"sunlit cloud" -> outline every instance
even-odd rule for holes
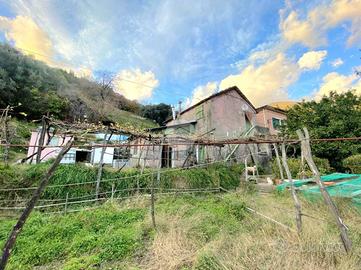
[[[218,83],[216,82],[208,82],[207,84],[198,86],[192,91],[192,95],[191,98],[188,98],[185,103],[185,107],[187,107],[191,106],[213,94],[218,91]]]
[[[155,74],[151,71],[147,71],[143,72],[139,69],[134,69],[130,70],[122,70],[115,75],[113,82],[113,84],[115,91],[123,95],[128,99],[142,101],[148,99],[152,97],[153,90],[159,85],[159,81],[156,79]]]
[[[275,57],[271,58],[263,64],[258,66],[251,64],[246,67],[238,74],[234,75],[230,75],[221,81],[220,86],[222,90],[232,86],[237,86],[250,100],[254,105],[259,106],[267,104],[276,101],[288,99],[287,91],[287,87],[296,82],[300,74],[300,70],[297,63],[287,58],[283,53],[279,53]]]
[[[317,5],[308,12],[304,19],[300,19],[299,11],[291,10],[288,15],[282,14],[280,25],[280,29],[284,39],[291,43],[300,43],[312,48],[328,44],[327,43],[327,31],[339,25],[344,22],[350,22],[351,26],[349,30],[350,34],[347,40],[347,45],[351,46],[361,40],[361,0],[334,0],[327,4]]]
[[[343,75],[336,72],[332,72],[330,73],[329,73],[323,77],[323,81],[319,89],[314,96],[316,100],[318,100],[323,97],[321,96],[328,95],[332,92],[332,91],[338,93],[343,93],[354,89],[357,94],[361,94],[361,78],[359,77],[355,74],[347,75]]]
[[[326,50],[322,50],[320,51],[311,51],[304,53],[300,59],[298,61],[299,66],[301,69],[310,70],[318,70],[320,67],[327,54],[327,52]]]
[[[90,68],[83,66],[79,67],[75,67],[72,65],[55,59],[56,51],[53,43],[46,32],[29,17],[25,16],[18,16],[13,19],[11,19],[0,15],[0,31],[4,32],[7,41],[13,43],[15,48],[16,48],[24,54],[30,56],[35,59],[43,62],[52,67],[64,69],[69,72],[73,72],[76,76],[81,77],[92,78],[92,71]]]
[[[48,64],[53,65],[54,63],[53,58],[54,54],[53,45],[47,34],[34,22],[31,18],[23,16],[18,16],[12,19],[6,17],[0,16],[0,30],[4,31],[6,39],[10,42],[13,42],[15,47],[20,50],[23,54],[30,55],[36,59],[44,62]]]

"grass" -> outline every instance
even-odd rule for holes
[[[148,198],[139,198],[116,203],[106,203],[96,210],[54,216],[34,212],[21,234],[12,255],[8,269],[149,269],[199,270],[238,269],[360,269],[361,239],[360,214],[348,201],[340,201],[336,202],[348,227],[353,244],[353,254],[346,255],[342,247],[335,224],[327,209],[321,201],[310,202],[301,197],[303,212],[321,220],[303,217],[303,232],[300,236],[245,210],[245,206],[251,207],[295,229],[293,204],[289,194],[276,194],[262,195],[252,192],[240,191],[230,194],[211,194],[199,196],[185,195],[157,197],[156,206],[156,219],[157,229],[153,231],[148,211],[150,203]],[[0,223],[0,238],[3,242],[15,220],[2,219]]]
[[[189,170],[178,170],[164,169],[160,180],[159,187],[164,189],[171,188],[215,188],[219,185],[225,188],[230,189],[237,187],[239,183],[239,176],[243,166],[212,165],[207,168],[196,168]],[[74,165],[60,165],[48,185],[60,185],[55,188],[47,188],[42,195],[42,199],[64,199],[68,193],[69,198],[83,196],[94,195],[97,168],[90,168],[80,164]],[[149,193],[153,171],[147,168],[141,177],[139,169],[131,168],[118,171],[108,168],[104,170],[103,179],[113,179],[115,180],[102,182],[100,188],[100,193],[111,191],[113,182],[117,191],[117,196],[126,196],[134,194],[135,190],[127,192],[120,191],[126,189],[136,189],[139,181],[139,186]],[[0,166],[0,184],[3,188],[26,187],[36,186],[50,165],[50,163],[43,163],[36,165],[15,165],[8,167]],[[0,199],[12,200],[24,198],[26,199],[31,196],[33,190],[23,191],[0,192]],[[92,182],[94,183],[71,186],[61,186],[66,184]],[[119,179],[119,178],[129,177],[126,179]]]

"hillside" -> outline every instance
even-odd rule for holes
[[[97,80],[91,80],[84,78],[80,78],[69,72],[60,69],[52,68],[43,63],[22,54],[10,46],[0,44],[0,108],[4,108],[9,105],[13,107],[13,112],[15,116],[29,120],[39,119],[43,115],[49,115],[58,119],[70,121],[87,119],[88,121],[97,122],[100,120],[109,120],[116,121],[122,124],[129,125],[139,129],[157,126],[152,120],[141,117],[144,106],[136,101],[129,100],[123,96],[113,91],[111,80],[111,75],[105,75]],[[166,107],[167,115],[170,115],[170,106]]]
[[[117,202],[109,202],[95,209],[65,214],[56,214],[34,213],[20,236],[7,269],[62,269],[66,270],[125,269],[181,269],[185,270],[196,269],[200,270],[243,269],[359,269],[360,233],[360,216],[355,209],[344,202],[338,202],[353,240],[354,253],[346,257],[339,241],[337,229],[322,202],[309,202],[302,199],[303,211],[316,219],[304,217],[304,231],[300,238],[296,233],[288,230],[264,218],[247,211],[246,207],[250,207],[276,220],[294,228],[294,214],[292,201],[289,195],[261,195],[250,192],[241,191],[231,194],[185,195],[161,196],[156,201],[156,216],[157,230],[152,229],[149,213],[149,199],[141,197]],[[3,242],[14,222],[14,219],[2,218],[0,224],[0,238]]]

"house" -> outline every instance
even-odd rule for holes
[[[268,105],[267,105],[257,108],[256,122],[258,126],[260,126],[268,129],[271,136],[272,135],[277,135],[282,124],[287,118],[286,112],[284,110]]]
[[[262,136],[266,134],[265,129],[257,126],[257,110],[242,92],[235,86],[214,94],[204,99],[184,110],[180,110],[173,118],[167,120],[164,126],[156,128],[150,129],[152,133],[158,136],[164,136],[167,143],[163,146],[131,147],[131,155],[130,166],[139,166],[145,163],[145,166],[154,167],[159,165],[159,157],[161,157],[161,167],[181,167],[223,160],[227,158],[244,162],[245,157],[249,154],[253,152],[252,159],[256,162],[263,160],[262,156],[268,158],[271,153],[268,145],[258,145],[254,144],[246,145],[205,145],[198,142],[204,140],[213,141],[228,140],[232,140],[254,136]],[[151,142],[144,139],[139,139],[131,143],[132,145],[146,144]]]
[[[62,164],[74,164],[78,162],[93,164],[97,164],[100,162],[102,149],[101,147],[92,147],[94,144],[103,142],[105,135],[104,133],[96,133],[91,135],[92,140],[89,144],[85,145],[81,148],[73,147],[68,151],[61,161]],[[109,138],[110,135],[107,135],[106,139],[109,140],[109,147],[106,147],[105,153],[103,157],[103,163],[106,164],[111,165],[116,168],[121,167],[128,162],[129,156],[129,150],[124,147],[113,147],[112,144],[122,144],[127,142],[129,136],[122,134],[114,134]],[[43,145],[45,146],[41,152],[41,163],[49,160],[55,158],[60,151],[61,147],[73,138],[70,136],[62,136],[53,134],[51,129],[50,132],[45,134],[44,143]],[[40,136],[41,128],[39,128],[31,133],[30,144],[27,155],[28,159],[28,163],[32,164],[35,163],[38,148]],[[50,135],[50,141],[48,140]]]

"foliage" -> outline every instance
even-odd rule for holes
[[[8,269],[33,269],[34,266],[44,265],[56,260],[66,260],[62,269],[91,269],[97,266],[102,262],[116,260],[122,260],[131,255],[142,246],[142,242],[143,232],[140,224],[143,220],[146,212],[145,209],[140,209],[120,210],[111,204],[107,204],[95,210],[71,214],[63,216],[56,216],[42,215],[38,213],[33,214],[26,224],[17,242],[10,259]],[[13,220],[9,220],[0,222],[0,239],[3,244],[14,222]]]
[[[352,173],[361,174],[361,154],[357,154],[359,155],[353,155],[343,160],[343,166],[346,168],[352,169],[351,170]]]
[[[49,67],[44,63],[22,54],[18,51],[10,46],[0,44],[0,108],[4,108],[8,105],[14,106],[14,114],[21,119],[25,117],[29,120],[38,119],[43,115],[49,114],[49,115],[59,119],[65,119],[71,121],[78,120],[83,121],[86,119],[91,122],[96,122],[104,120],[109,120],[142,128],[153,127],[152,121],[148,121],[140,116],[143,105],[140,104],[136,101],[132,101],[113,91],[111,84],[107,85],[106,90],[100,82],[78,77],[71,72]]]
[[[300,179],[304,176],[305,178],[309,178],[313,175],[312,171],[309,168],[306,162],[305,161],[304,174],[303,174],[302,170],[302,163],[300,158],[288,158],[287,161],[288,166],[290,170],[292,177]],[[326,174],[331,172],[332,170],[329,163],[327,159],[323,159],[315,157],[313,157],[314,162],[315,162],[317,167],[321,174]],[[274,174],[279,178],[281,177],[280,174],[278,165],[276,160],[273,160],[272,165],[272,169]],[[284,175],[284,177],[286,177],[286,173],[283,169]]]
[[[147,105],[143,106],[141,114],[143,117],[154,120],[156,122],[160,125],[164,125],[163,124],[167,118],[169,118],[172,114],[172,110],[170,106],[166,104],[162,103],[154,105]]]
[[[228,189],[234,189],[239,186],[242,165],[235,165],[231,166],[221,165],[214,165],[207,168],[197,168],[181,170],[167,169],[162,170],[160,181],[157,185],[159,189],[181,188],[202,189],[222,187]],[[94,197],[95,191],[95,184],[97,173],[97,167],[91,168],[81,164],[73,165],[60,165],[49,182],[49,186],[56,186],[47,188],[42,195],[42,199],[63,199],[68,194],[69,198],[88,196],[88,200]],[[105,168],[103,171],[103,179],[100,186],[100,193],[108,192],[107,196],[112,189],[112,184],[117,191],[115,195],[121,197],[133,195],[136,191],[138,185],[142,192],[149,193],[151,185],[152,177],[156,177],[156,171],[146,168],[141,176],[139,169],[131,168],[120,171]],[[29,166],[15,165],[8,168],[0,167],[0,183],[3,188],[26,187],[36,186],[49,167],[51,161]],[[32,190],[26,191],[0,192],[0,198],[7,199],[24,198],[28,198],[32,195]],[[71,185],[74,183],[83,183],[85,184]]]
[[[345,223],[349,228],[349,234],[353,244],[353,252],[347,256],[344,255],[337,228],[323,200],[311,202],[300,196],[303,211],[318,219],[305,217],[302,238],[259,215],[249,212],[246,207],[250,207],[265,215],[293,228],[295,224],[292,199],[289,194],[261,196],[242,192],[240,193],[197,196],[191,195],[159,196],[156,201],[156,216],[157,230],[152,230],[148,211],[149,205],[149,198],[130,200],[120,204],[107,203],[94,210],[62,215],[52,215],[35,212],[30,217],[18,239],[9,262],[8,269],[64,269],[68,270],[99,269],[178,269],[186,270],[195,269],[262,269],[266,267],[270,269],[359,269],[359,253],[361,245],[360,216],[355,208],[347,202],[337,202]],[[15,220],[2,218],[0,222],[0,242],[5,240]]]
[[[312,101],[300,103],[289,110],[287,114],[286,133],[290,136],[295,136],[296,130],[305,127],[309,130],[311,138],[328,138],[351,137],[361,137],[361,97],[350,91],[348,92],[340,94],[333,92],[328,96],[324,96],[320,101]],[[314,155],[321,158],[327,158],[332,166],[338,170],[342,170],[342,160],[347,157],[353,154],[361,153],[361,147],[359,143],[350,141],[343,141],[341,142],[335,141],[333,142],[324,142],[312,143],[312,150]]]

